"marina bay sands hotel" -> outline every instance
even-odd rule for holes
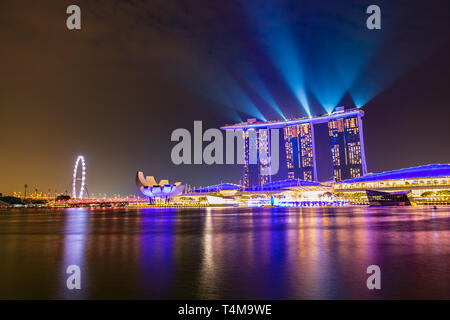
[[[245,157],[243,186],[248,187],[260,186],[273,181],[287,179],[299,179],[309,181],[317,181],[316,152],[314,134],[314,128],[315,124],[327,123],[331,150],[331,157],[334,179],[337,182],[362,176],[367,173],[364,146],[362,119],[364,111],[356,108],[346,110],[342,107],[338,107],[332,114],[310,118],[303,118],[281,121],[256,121],[256,119],[250,119],[246,122],[220,127],[224,130],[243,130],[245,142]],[[258,154],[256,164],[249,164],[249,147],[253,142],[257,150],[263,149],[270,150],[271,138],[270,130],[279,128],[279,170],[276,175],[262,175],[263,168],[268,166],[267,162],[261,161]]]

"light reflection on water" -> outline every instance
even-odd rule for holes
[[[411,207],[407,208],[278,208],[272,209],[216,208],[194,209],[135,209],[98,210],[78,209],[0,210],[0,298],[52,298],[75,299],[89,298],[212,299],[283,299],[450,298],[450,208]],[[373,264],[379,265],[382,273],[382,289],[377,291],[366,289],[366,267]],[[66,287],[66,267],[73,264],[80,266],[82,273],[82,289],[69,291]]]

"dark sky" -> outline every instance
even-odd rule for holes
[[[135,172],[142,169],[145,174],[200,186],[222,182],[239,182],[242,170],[237,166],[174,166],[170,159],[170,133],[177,128],[192,130],[194,120],[202,120],[205,128],[214,128],[254,115],[256,109],[270,119],[279,117],[250,85],[253,79],[243,66],[250,64],[259,75],[283,112],[289,116],[303,116],[304,112],[288,89],[288,81],[276,67],[286,62],[283,53],[277,58],[272,49],[285,34],[278,35],[280,16],[284,19],[293,41],[303,65],[310,70],[303,80],[307,87],[327,78],[327,68],[335,47],[340,56],[358,68],[357,87],[370,88],[365,105],[364,130],[369,171],[374,172],[432,163],[450,163],[450,105],[448,101],[450,72],[449,1],[376,1],[382,10],[382,30],[368,31],[365,27],[365,8],[374,1],[286,1],[281,11],[262,6],[264,1],[213,0],[189,1],[40,1],[2,0],[0,4],[0,140],[0,192],[23,191],[23,184],[44,191],[69,189],[74,161],[78,154],[84,154],[87,162],[87,184],[90,193],[137,193],[134,183]],[[82,30],[70,32],[66,27],[66,7],[71,4],[80,5],[82,13]],[[312,114],[324,113],[314,94],[308,91]],[[346,92],[338,104],[353,107],[352,93]],[[328,159],[320,158],[320,166],[324,167]],[[321,147],[328,144],[322,133]],[[237,91],[247,93],[247,101]],[[322,172],[320,176],[325,179],[329,172]]]

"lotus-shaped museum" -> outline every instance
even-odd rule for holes
[[[143,172],[137,172],[136,177],[136,184],[140,192],[151,199],[169,199],[182,193],[184,189],[184,185],[181,184],[181,182],[177,182],[170,184],[168,180],[160,180],[158,184],[153,176],[149,176],[145,177]]]

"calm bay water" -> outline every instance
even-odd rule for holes
[[[122,209],[90,210],[78,208],[70,209],[0,209],[0,298],[38,298],[85,299],[115,298],[136,299],[287,299],[450,298],[450,208],[413,207],[405,208],[361,208],[307,208],[246,209],[242,208],[184,209]],[[374,264],[381,267],[381,290],[368,290],[366,286],[366,267]],[[81,290],[67,290],[66,285],[66,267],[77,264],[81,269]]]

